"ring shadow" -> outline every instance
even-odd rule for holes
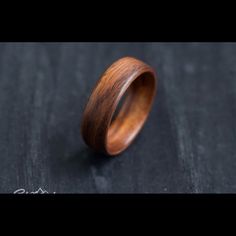
[[[75,137],[74,135],[74,140],[81,140],[76,145],[75,141],[71,146],[71,140],[68,139],[68,133],[71,127],[66,129],[66,124],[62,124],[59,126],[64,127],[63,131],[57,132],[49,141],[49,155],[50,159],[49,163],[51,172],[55,177],[63,175],[63,176],[72,175],[76,178],[79,176],[87,176],[93,165],[96,168],[101,168],[107,163],[114,159],[102,153],[97,153],[92,150],[83,143],[80,138],[80,131]],[[70,122],[66,123],[69,124]]]

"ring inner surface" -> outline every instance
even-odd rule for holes
[[[123,97],[125,96],[123,103],[116,117],[113,117],[113,120],[108,130],[107,141],[107,149],[109,153],[114,155],[119,153],[125,149],[131,142],[137,134],[145,121],[150,110],[155,89],[155,78],[149,73],[144,73],[134,80],[129,87]]]

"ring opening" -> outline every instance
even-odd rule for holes
[[[142,127],[147,117],[151,107],[155,91],[155,79],[152,74],[147,72],[141,75],[133,81],[122,97],[123,99],[120,109],[117,115],[113,115],[113,118],[110,126],[108,130],[107,139],[107,149],[110,154],[113,155],[117,154],[124,150],[132,141],[138,133]]]

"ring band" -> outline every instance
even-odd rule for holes
[[[114,63],[106,70],[97,83],[90,97],[83,113],[81,130],[83,139],[87,145],[91,147],[96,151],[102,152],[109,155],[117,155],[126,149],[138,134],[146,120],[150,111],[156,91],[156,78],[154,70],[150,66],[139,60],[131,57],[125,57],[118,60]],[[116,117],[114,117],[117,107],[122,97],[124,97],[124,100],[119,112]]]

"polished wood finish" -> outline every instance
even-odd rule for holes
[[[96,85],[90,97],[84,112],[81,129],[82,135],[86,143],[95,150],[103,152],[109,155],[117,155],[126,149],[134,139],[141,129],[146,120],[153,102],[156,90],[156,77],[154,71],[150,66],[139,60],[131,57],[124,57],[112,64],[104,73]],[[124,100],[116,117],[115,112],[122,97],[124,97]]]

